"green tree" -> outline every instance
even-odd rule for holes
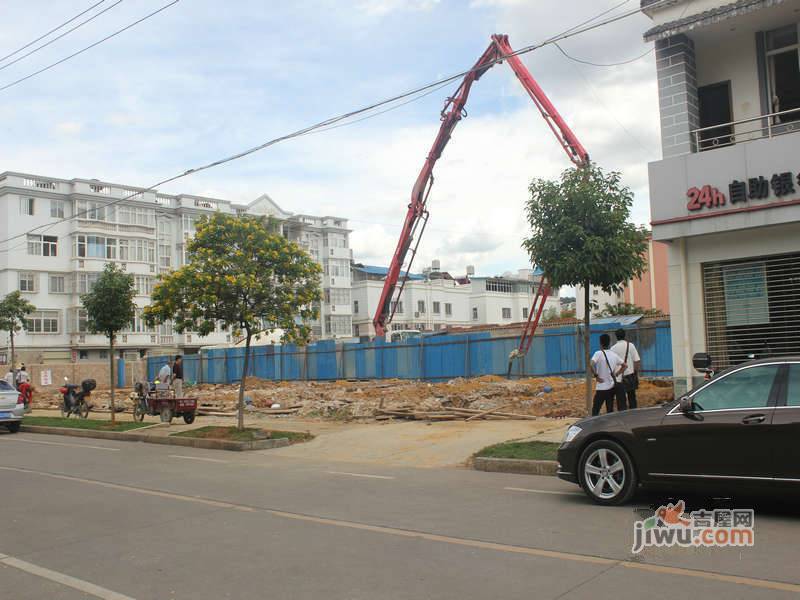
[[[135,305],[133,300],[135,292],[134,280],[133,276],[123,272],[113,263],[108,263],[89,292],[81,296],[81,301],[87,312],[87,329],[92,333],[103,333],[109,340],[109,366],[111,420],[115,423],[115,398],[114,345],[116,334],[130,325],[135,315]]]
[[[551,322],[560,319],[561,317],[560,311],[554,307],[550,307],[543,311],[541,319],[542,322]]]
[[[553,287],[582,285],[584,292],[584,315],[584,343],[586,370],[586,396],[587,412],[591,406],[592,376],[590,362],[590,300],[589,293],[590,285],[598,286],[610,293],[621,291],[625,282],[641,275],[646,265],[645,258],[647,232],[629,222],[633,193],[621,183],[621,176],[618,172],[604,173],[597,165],[592,164],[582,168],[565,170],[558,181],[537,179],[529,185],[530,197],[525,208],[532,233],[523,243],[534,264],[541,266]]]
[[[36,310],[35,306],[22,297],[21,293],[17,290],[6,295],[0,303],[0,330],[8,332],[10,337],[11,353],[11,365],[16,376],[16,370],[15,337],[16,333],[27,328],[27,324],[26,317]]]
[[[623,316],[634,315],[641,315],[647,317],[652,317],[661,316],[664,314],[657,308],[646,309],[631,303],[623,303],[625,302],[615,305],[605,304],[605,308],[597,314],[601,317]]]
[[[162,277],[152,293],[152,304],[145,309],[145,316],[152,325],[171,320],[177,332],[194,331],[201,335],[210,334],[219,323],[246,338],[245,356],[239,390],[238,407],[238,429],[244,428],[244,389],[249,365],[251,340],[255,335],[281,329],[284,341],[307,342],[311,332],[306,322],[319,316],[315,306],[320,300],[320,267],[306,252],[277,233],[271,221],[263,217],[243,216],[237,217],[218,213],[198,223],[195,237],[187,244],[187,265]]]

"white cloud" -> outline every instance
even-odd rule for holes
[[[62,135],[68,135],[70,136],[80,134],[83,128],[83,124],[78,122],[70,121],[64,121],[56,124],[55,128],[56,132]]]
[[[411,11],[426,11],[431,9],[439,3],[439,0],[363,0],[356,5],[360,10],[371,16],[377,17],[381,17],[400,10]]]

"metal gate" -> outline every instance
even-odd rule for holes
[[[717,370],[754,358],[800,354],[800,253],[795,253],[740,260],[703,264],[703,277],[706,327],[706,347]]]

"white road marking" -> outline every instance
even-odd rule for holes
[[[103,600],[135,600],[134,598],[113,591],[80,579],[27,562],[13,557],[0,554],[0,563],[26,572],[36,576],[40,577],[94,596]]]
[[[355,477],[370,478],[379,479],[392,480],[396,477],[388,476],[376,475],[355,473],[347,472],[331,471],[327,471],[328,474],[345,475]]]
[[[191,456],[183,455],[168,455],[168,457],[182,459],[203,461],[208,462],[228,464],[229,461],[218,459]]]
[[[558,495],[584,495],[580,492],[576,492],[560,491],[550,490],[534,489],[511,487],[505,487],[504,490],[525,492],[532,493],[536,493]]]
[[[48,442],[47,441],[33,440],[16,437],[12,441],[16,441],[28,443],[48,445],[71,447],[76,447],[109,451],[120,451],[120,448],[103,447],[90,445],[70,443]]]

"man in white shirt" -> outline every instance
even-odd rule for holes
[[[598,415],[602,404],[605,403],[607,413],[614,412],[614,401],[615,395],[620,405],[620,410],[624,410],[624,396],[618,393],[617,385],[620,381],[624,366],[621,358],[609,350],[610,338],[609,334],[601,334],[600,339],[601,349],[594,354],[591,360],[591,366],[595,379],[597,380],[593,402],[592,416]]]
[[[172,371],[171,365],[167,361],[161,368],[158,373],[158,382],[156,385],[156,390],[162,391],[169,390]]]
[[[638,387],[638,378],[641,365],[641,360],[637,348],[633,344],[626,340],[626,333],[624,329],[618,329],[615,334],[618,341],[611,347],[611,351],[620,357],[625,365],[622,382],[627,398],[627,407],[631,409],[637,408],[636,390]]]

